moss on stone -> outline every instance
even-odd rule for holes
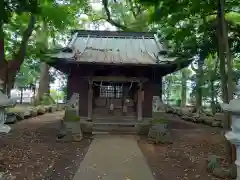
[[[50,109],[50,113],[51,111],[52,113],[57,111],[57,106],[53,105],[52,105]]]
[[[149,123],[154,124],[167,124],[168,122],[168,120],[159,118],[156,118],[150,121],[152,122]]]
[[[208,157],[207,162],[207,171],[210,172],[214,172],[212,171],[216,168],[219,168],[220,166],[220,157],[215,155],[212,155]]]
[[[44,106],[40,105],[36,107],[39,115],[45,114],[46,110]]]
[[[55,104],[55,102],[50,95],[43,95],[43,98],[42,96],[41,101],[42,105],[50,105]]]
[[[24,114],[24,119],[26,119],[32,117],[31,111],[29,109],[25,111]]]
[[[152,125],[149,123],[144,123],[136,125],[136,127],[138,134],[143,135],[148,135],[149,131],[149,129],[150,129]]]
[[[44,107],[46,111],[47,112],[51,112],[51,106],[49,105],[45,105]]]
[[[17,118],[17,120],[23,120],[24,118],[24,112],[15,112],[15,114]]]
[[[30,107],[32,108],[29,108],[30,113],[31,111],[31,116],[34,117],[38,115],[38,110],[34,107]]]
[[[73,108],[69,108],[67,109],[66,109],[64,117],[64,121],[80,121],[80,118],[77,114],[75,109]]]
[[[34,104],[35,106],[40,105],[50,105],[55,104],[55,102],[49,94],[44,94],[44,95],[34,100]]]
[[[64,110],[66,105],[64,104],[58,104],[57,107],[57,111],[61,111]]]

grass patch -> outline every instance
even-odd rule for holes
[[[25,112],[27,109],[34,108],[34,106],[28,105],[16,105],[15,107],[7,108],[7,112],[14,113],[21,112]]]

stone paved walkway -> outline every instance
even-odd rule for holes
[[[154,180],[152,173],[146,162],[146,161],[135,139],[131,136],[104,135],[96,136],[89,148],[89,150],[75,175],[73,180]]]

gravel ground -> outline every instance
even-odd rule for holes
[[[13,125],[12,126],[12,131],[6,135],[1,135],[0,142],[0,152],[4,158],[0,162],[0,171],[7,171],[17,178],[17,180],[71,180],[77,169],[84,157],[91,142],[91,138],[87,138],[80,142],[68,142],[62,143],[56,141],[56,136],[61,118],[63,114],[61,111],[53,114],[48,114],[34,118],[28,119]]]

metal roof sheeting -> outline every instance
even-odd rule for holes
[[[131,36],[117,36],[97,35],[93,35],[87,34],[82,35],[77,32],[76,31],[67,47],[71,48],[74,52],[60,52],[50,56],[58,58],[73,59],[80,62],[96,63],[119,64],[160,64],[174,60],[176,59],[167,59],[163,57],[159,57],[159,51],[164,49],[157,41],[155,36]]]

